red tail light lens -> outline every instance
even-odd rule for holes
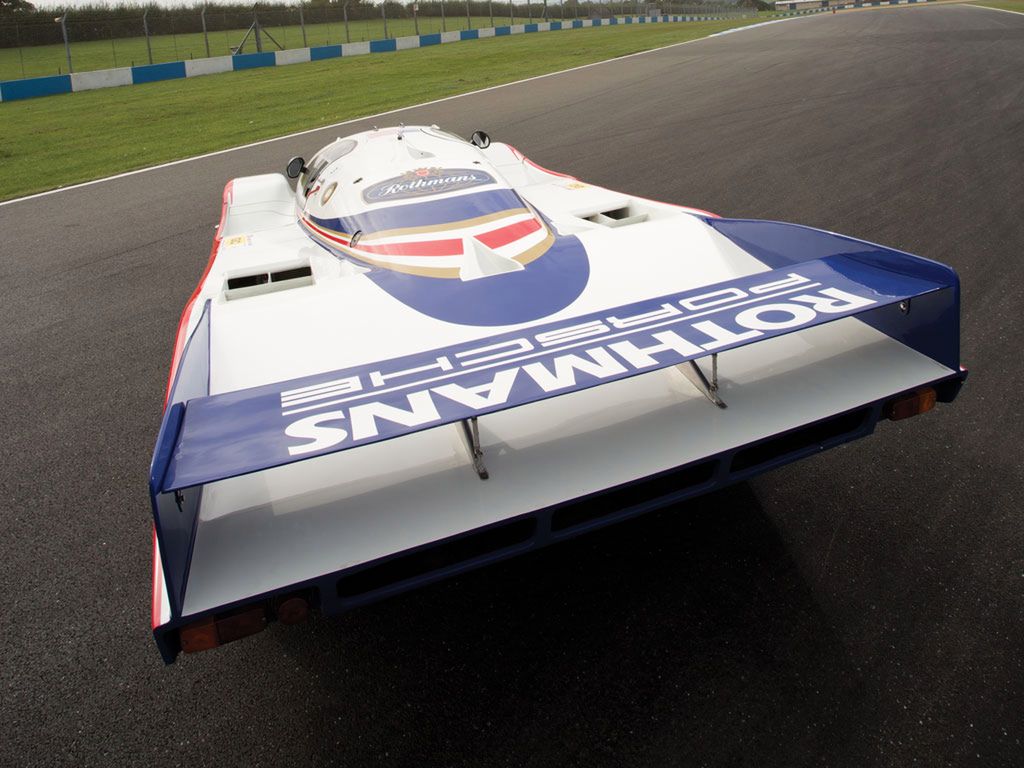
[[[190,653],[212,649],[224,644],[262,631],[266,625],[266,612],[262,604],[254,607],[241,609],[214,617],[208,617],[180,628],[179,638],[183,652]]]
[[[180,630],[179,635],[182,651],[189,653],[212,649],[220,644],[216,627],[213,617],[210,617],[186,626]]]
[[[294,595],[282,601],[277,607],[276,614],[277,620],[286,625],[298,624],[307,620],[309,613],[309,605],[307,600],[303,596]]]

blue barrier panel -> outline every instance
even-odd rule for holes
[[[420,47],[422,47],[441,44],[441,34],[439,33],[420,35]]]
[[[506,36],[511,34],[511,27],[507,26],[495,27],[495,36]]]
[[[611,17],[607,22],[611,25],[616,25],[619,23],[619,19],[616,17]]]
[[[576,29],[577,28],[582,28],[582,21],[580,20],[573,20],[572,23],[572,28]]]
[[[602,19],[598,18],[592,20],[592,26],[601,26],[605,23]]]
[[[311,61],[315,61],[339,57],[342,57],[342,49],[341,45],[331,45],[327,46],[310,47],[310,57]]]
[[[647,21],[647,17],[643,16],[642,16],[640,17],[639,18],[639,23],[646,23]]]
[[[464,30],[460,31],[460,40],[467,40],[478,39],[479,35],[479,31],[474,29],[472,30]]]
[[[186,78],[185,64],[181,61],[132,67],[132,83],[137,84],[182,78]]]
[[[560,22],[551,22],[550,25],[550,29],[551,31],[560,30],[562,29],[562,23]]]
[[[626,17],[625,19],[625,23],[628,24],[634,23],[633,22],[633,18],[631,17]]]
[[[525,24],[525,32],[527,33],[538,32],[538,24]]]
[[[232,56],[234,71],[265,67],[272,67],[276,65],[275,55],[271,52],[266,52],[262,53],[240,54]]]
[[[376,40],[370,41],[369,48],[371,53],[388,52],[392,52],[397,50],[397,42],[393,39],[389,39],[385,40]]]
[[[40,77],[0,83],[0,92],[3,102],[36,97],[72,92],[70,75],[60,75],[56,76]]]

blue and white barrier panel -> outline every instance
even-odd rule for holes
[[[0,82],[0,101],[11,101],[49,95],[183,78],[249,69],[278,66],[375,53],[391,52],[455,42],[518,34],[640,23],[713,21],[734,18],[717,15],[664,15],[645,17],[627,17],[531,23],[438,33],[369,41],[258,53],[251,53],[94,71]]]

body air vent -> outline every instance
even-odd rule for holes
[[[311,267],[307,264],[303,264],[230,277],[227,279],[226,298],[231,300],[312,285],[313,281]]]
[[[647,222],[651,216],[650,212],[631,199],[627,205],[598,211],[581,217],[586,220],[610,228],[615,228]]]

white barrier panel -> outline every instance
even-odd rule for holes
[[[186,77],[191,77],[229,72],[233,70],[233,61],[231,56],[223,56],[210,58],[190,60],[185,62]]]
[[[74,73],[71,76],[72,91],[83,91],[87,90],[128,85],[132,85],[132,67]]]
[[[278,66],[309,62],[310,60],[310,52],[309,48],[303,48],[301,49],[291,49],[275,52],[275,63]]]

